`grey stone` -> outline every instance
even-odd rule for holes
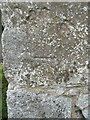
[[[82,112],[84,116],[87,120],[90,120],[90,108],[86,108],[88,109],[84,109]]]
[[[24,3],[15,3],[8,2],[0,4],[2,13],[2,21],[5,28],[2,35],[2,41],[3,61],[5,68],[4,72],[7,79],[9,83],[7,94],[8,116],[10,118],[26,118],[43,117],[50,118],[48,117],[56,118],[54,117],[65,118],[73,118],[72,113],[72,106],[73,102],[71,101],[72,95],[79,96],[79,92],[71,89],[74,87],[79,87],[79,88],[88,86],[88,66],[87,68],[88,55],[87,51],[88,45],[87,41],[88,39],[88,16],[87,3],[52,3],[47,2],[42,3],[36,2],[38,3],[33,3],[28,2]],[[87,90],[80,95],[76,105],[82,110],[89,105],[87,99],[88,93],[86,96]],[[70,96],[67,96],[65,93],[69,91]]]
[[[78,95],[80,90],[76,88],[73,88],[71,89],[65,93],[65,95],[70,96],[74,96]]]
[[[42,117],[47,118],[70,118],[71,116],[71,100],[72,99],[68,98],[62,96],[58,97],[46,94],[38,94],[34,93],[31,91],[27,91],[23,89],[24,90],[20,89],[16,89],[18,90],[8,90],[7,92],[8,96],[7,98],[8,108],[9,118],[44,118]],[[11,96],[13,97],[10,97]]]
[[[89,99],[89,94],[83,94],[81,93],[76,104],[81,110],[89,106],[90,106]]]
[[[16,3],[15,4],[11,3],[3,3],[2,6],[2,14],[3,12],[2,18],[5,28],[3,35],[2,42],[3,40],[3,55],[5,67],[6,77],[11,81],[13,80],[18,84],[22,86],[34,86],[32,87],[38,86],[42,86],[47,85],[47,86],[64,83],[65,84],[72,78],[73,81],[75,75],[80,74],[79,68],[81,68],[80,64],[83,65],[86,60],[87,56],[87,42],[83,43],[81,39],[79,38],[84,39],[84,41],[88,40],[87,39],[87,12],[85,12],[81,9],[78,8],[82,8],[86,5],[79,3],[74,4],[68,3],[58,3],[60,4],[54,3],[34,3],[30,4]],[[69,5],[73,6],[69,10]],[[18,78],[14,78],[17,74]],[[82,21],[83,19],[84,23],[83,25]],[[80,34],[76,33],[80,32]],[[14,22],[12,21],[15,20]]]

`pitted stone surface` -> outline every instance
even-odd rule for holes
[[[90,106],[90,104],[88,100],[90,95],[89,93],[89,95],[87,94],[82,95],[84,94],[80,94],[80,96],[77,102],[77,106],[81,109],[83,109],[89,106]]]
[[[9,95],[7,99],[9,104],[8,105],[9,111],[10,115],[9,113],[9,118],[20,118],[18,117],[25,118],[33,118],[31,117],[38,118],[43,118],[41,117],[48,118],[58,118],[56,117],[63,118],[70,118],[71,116],[71,100],[68,98],[61,96],[62,97],[57,97],[46,94],[37,94],[30,91],[27,91],[23,89],[24,90],[20,89],[15,90],[17,91],[12,90],[8,91],[8,95]],[[13,112],[12,113],[12,108],[15,111]],[[26,102],[25,100],[26,98]],[[19,111],[19,115],[18,113]],[[10,97],[11,96],[13,97]]]
[[[82,76],[79,75],[81,71],[81,70],[78,69],[82,67],[82,73],[85,66],[85,62],[87,59],[87,13],[84,9],[85,5],[76,3],[75,4],[63,3],[59,4],[55,3],[39,3],[35,4],[35,3],[31,4],[15,3],[16,4],[9,3],[8,4],[3,3],[3,20],[5,25],[7,23],[6,29],[4,31],[3,43],[4,51],[4,57],[8,56],[5,59],[7,77],[11,80],[12,79],[22,85],[35,86],[48,85],[60,84],[63,82],[66,84],[74,75],[79,76],[81,81]],[[16,81],[13,75],[13,74],[17,74],[18,78]],[[11,73],[11,77],[7,74]],[[76,77],[76,84],[78,80]],[[84,24],[82,22],[83,20]],[[10,72],[7,71],[10,70]],[[7,21],[6,19],[7,16]],[[7,46],[9,47],[4,47]]]
[[[73,118],[72,113],[72,106],[74,109],[74,104],[77,105],[78,100],[80,100],[79,95],[80,93],[88,95],[88,90],[86,90],[88,87],[88,72],[89,74],[88,65],[89,65],[88,60],[88,41],[87,43],[88,37],[88,8],[87,3],[51,3],[47,2],[41,3],[7,3],[1,3],[2,16],[2,20],[4,27],[2,38],[3,56],[5,68],[5,75],[9,83],[7,94],[8,114],[9,118],[21,117],[26,116],[26,118],[30,117],[34,118],[35,117],[48,117]],[[32,103],[30,100],[34,99],[34,94],[37,99],[40,95],[40,101],[37,100]],[[70,104],[73,95],[77,102]],[[56,106],[57,100],[60,107],[60,108]],[[30,99],[27,104],[26,102],[29,98],[30,95]],[[88,100],[89,99],[85,99],[87,104]],[[52,104],[53,100],[55,100],[55,103]],[[85,87],[85,92],[82,91]],[[42,102],[45,98],[45,103]],[[18,98],[18,94],[21,96]],[[33,109],[31,112],[31,108]]]

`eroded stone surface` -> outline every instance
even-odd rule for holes
[[[88,65],[89,65],[88,60],[88,52],[87,54],[88,46],[88,18],[87,3],[12,3],[2,3],[1,5],[2,15],[2,19],[4,27],[2,38],[3,56],[5,68],[5,75],[9,83],[7,94],[8,116],[12,118],[21,117],[31,118],[38,117],[48,117],[73,118],[74,112],[72,113],[72,107],[77,104],[80,113],[79,118],[83,118],[84,111],[82,109],[85,107],[87,107],[88,99],[85,98],[88,97],[88,72],[89,74]],[[76,97],[74,104],[72,96]],[[80,93],[82,93],[82,99],[77,97],[81,96]],[[87,116],[86,111],[84,116]],[[70,102],[72,98],[72,103]]]
[[[89,99],[90,94],[89,96],[89,94],[83,94],[81,93],[77,102],[77,106],[81,109],[83,109],[90,106]]]
[[[85,117],[85,118],[89,118],[87,119],[90,120],[90,108],[86,108],[88,109],[84,109],[82,112]]]
[[[16,91],[12,90],[8,90],[7,95],[8,93],[8,99],[7,97],[8,105],[8,109],[9,107],[8,111],[10,114],[9,113],[9,118],[20,118],[18,117],[23,118],[52,118],[71,118],[71,100],[72,99],[61,96],[59,97],[52,96],[48,94],[37,94],[30,91],[28,91],[24,89],[17,89]],[[13,113],[12,111],[13,109]],[[11,96],[13,97],[10,97]]]
[[[87,17],[88,19],[87,13],[84,9],[85,5],[80,3],[81,4],[75,3],[76,4],[66,3],[39,3],[35,4],[35,3],[30,4],[16,3],[15,4],[9,3],[3,3],[3,19],[5,27],[3,41],[4,54],[5,60],[4,60],[6,68],[6,74],[8,78],[8,80],[14,79],[15,82],[20,85],[26,85],[35,87],[36,86],[48,85],[48,86],[56,84],[61,84],[62,82],[66,83],[70,80],[71,80],[71,82],[74,76],[77,78],[73,81],[77,84],[78,80],[82,83],[81,81],[80,81],[82,77],[84,80],[83,81],[85,85],[85,80],[87,80],[83,76],[81,72],[84,72],[85,68],[85,62],[87,59]],[[15,78],[17,74],[18,78]],[[10,72],[11,78],[9,75]],[[84,24],[82,22],[83,20]],[[4,47],[7,46],[9,47]],[[7,55],[7,60],[6,58]],[[9,72],[7,71],[10,70]]]

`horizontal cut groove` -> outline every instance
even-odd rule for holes
[[[56,58],[58,57],[46,57],[40,56],[42,57],[36,56],[34,58],[40,59],[38,58],[43,59],[50,59],[48,58],[52,59]]]

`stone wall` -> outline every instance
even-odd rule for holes
[[[90,119],[89,109],[90,111],[90,105],[88,101],[89,90],[88,87],[88,75],[89,71],[88,56],[88,41],[87,43],[88,37],[88,7],[87,3],[44,3],[12,3],[1,3],[2,18],[2,22],[4,26],[4,29],[2,37],[3,56],[3,60],[5,68],[5,74],[7,79],[9,83],[7,94],[8,116],[10,118],[86,118]]]

